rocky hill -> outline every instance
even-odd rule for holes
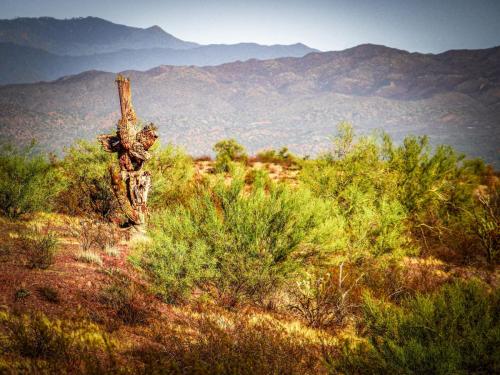
[[[447,143],[472,156],[483,156],[488,162],[499,163],[498,141],[500,136],[500,48],[446,52],[438,55],[414,53],[373,45],[362,45],[345,51],[312,53],[300,58],[281,58],[262,61],[252,60],[209,67],[187,67],[161,66],[145,72],[129,71],[124,73],[131,78],[137,113],[145,120],[158,123],[162,139],[186,146],[189,152],[196,154],[208,153],[215,142],[222,138],[235,137],[252,151],[268,147],[288,146],[295,152],[311,155],[329,146],[328,136],[334,133],[336,124],[344,119],[350,121],[363,133],[382,128],[400,141],[405,134],[429,134],[435,143]],[[79,138],[93,139],[97,134],[113,129],[118,117],[118,105],[113,73],[92,71],[51,82],[26,85],[0,86],[0,131],[3,139],[25,141],[36,137],[43,147],[58,150]]]

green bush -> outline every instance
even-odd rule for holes
[[[248,157],[243,146],[239,144],[236,140],[232,139],[228,139],[226,140],[222,140],[218,142],[214,145],[214,150],[216,154],[215,166],[216,172],[229,172],[231,168],[231,162],[237,161],[241,161],[246,162]]]
[[[96,216],[102,219],[108,219],[117,213],[118,205],[111,186],[111,180],[109,171],[109,167],[112,163],[116,163],[116,156],[110,153],[106,153],[97,142],[92,143],[84,141],[80,141],[66,150],[65,156],[58,164],[58,168],[61,174],[65,187],[58,196],[58,207],[60,212],[66,213],[72,215]]]
[[[403,374],[491,374],[500,372],[500,293],[498,289],[490,293],[485,287],[477,282],[457,282],[442,288],[436,293],[428,296],[420,295],[403,303],[401,307],[377,301],[367,297],[363,305],[366,328],[366,339],[346,343],[336,358],[330,358],[333,373],[358,374],[378,374],[382,373]]]
[[[333,149],[316,160],[309,160],[302,162],[300,181],[317,196],[329,201],[335,209],[337,224],[337,253],[350,262],[373,257],[397,257],[413,251],[409,245],[408,228],[406,224],[407,212],[397,196],[397,176],[395,172],[391,172],[382,158],[381,148],[374,139],[364,137],[354,143],[352,130],[347,124],[341,124],[339,136],[333,139]]]
[[[244,180],[236,177],[228,186],[221,180],[212,187],[201,186],[197,195],[185,206],[181,206],[159,213],[154,220],[155,228],[151,234],[154,243],[144,251],[142,264],[151,271],[157,283],[169,298],[178,296],[195,286],[213,285],[222,303],[233,306],[244,298],[260,300],[278,287],[294,273],[307,255],[318,248],[317,244],[321,241],[320,230],[328,221],[328,207],[323,201],[313,198],[306,190],[293,191],[285,186],[274,185],[267,189],[257,181],[249,192],[244,192]]]
[[[59,192],[60,186],[55,169],[46,159],[43,155],[33,155],[33,145],[22,149],[17,149],[11,146],[5,146],[0,149],[0,212],[4,215],[11,218],[17,218],[22,215],[36,211],[49,209],[55,195]]]
[[[153,210],[161,209],[179,203],[184,203],[189,199],[193,192],[193,187],[194,167],[192,159],[182,150],[171,145],[163,148],[158,147],[154,147],[152,159],[146,164],[146,168],[152,173],[152,189],[149,196],[148,203],[149,207]]]

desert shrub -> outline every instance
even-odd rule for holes
[[[289,166],[296,163],[296,159],[294,155],[290,153],[287,147],[283,147],[278,151],[272,149],[260,151],[255,157],[255,161],[259,161],[265,163],[271,163],[280,164],[284,165]]]
[[[260,169],[250,168],[246,173],[244,179],[245,184],[250,185],[255,185],[253,186],[259,185],[263,187],[269,188],[271,186],[272,182],[269,176],[269,174],[266,170]]]
[[[84,141],[79,141],[74,145],[67,149],[64,157],[58,164],[58,168],[63,178],[65,186],[57,198],[59,211],[65,213],[72,215],[84,215],[96,216],[102,219],[108,219],[116,214],[118,206],[116,199],[111,186],[111,180],[109,172],[109,165],[116,161],[113,155],[104,151],[97,142],[92,143]]]
[[[497,178],[491,181],[489,185],[483,185],[477,189],[474,195],[473,202],[469,208],[462,208],[462,213],[459,217],[458,224],[456,222],[457,230],[460,230],[460,223],[462,223],[463,227],[467,233],[476,240],[480,252],[484,254],[486,260],[489,264],[493,264],[497,263],[500,257],[500,180]]]
[[[438,146],[432,153],[427,137],[406,137],[402,145],[395,147],[387,135],[384,139],[383,155],[389,170],[396,175],[396,191],[399,200],[406,208],[412,235],[422,246],[424,254],[440,257],[450,261],[457,261],[465,263],[476,263],[478,259],[485,258],[488,263],[495,263],[492,255],[498,247],[499,229],[498,216],[496,199],[498,187],[494,187],[498,180],[494,173],[479,160],[465,160],[463,155],[459,155],[450,146]]]
[[[333,149],[316,160],[303,161],[300,176],[300,181],[317,196],[328,200],[336,209],[338,243],[342,244],[337,249],[339,255],[350,262],[373,257],[398,257],[414,250],[409,245],[408,228],[406,224],[407,212],[397,196],[397,174],[389,170],[381,157],[381,146],[372,138],[360,138],[356,144],[353,139],[352,128],[344,124],[339,129],[340,135],[333,139]]]
[[[75,237],[78,241],[81,248],[84,252],[89,250],[93,247],[98,247],[103,251],[116,245],[119,240],[119,236],[116,227],[112,224],[91,218],[86,218],[84,219],[80,219],[77,223],[69,222],[68,220],[66,227],[69,235]]]
[[[316,271],[315,273],[307,274],[293,286],[289,289],[290,297],[289,309],[296,315],[303,319],[309,326],[322,328],[333,327],[342,327],[358,307],[360,302],[360,287],[358,284],[363,275],[357,276],[353,269],[345,270],[343,263],[337,267],[331,268],[329,272],[324,272]]]
[[[319,232],[328,222],[328,207],[322,200],[312,198],[306,190],[293,191],[285,186],[272,185],[267,191],[260,183],[255,183],[250,191],[244,192],[244,179],[235,177],[229,186],[221,180],[212,187],[202,186],[196,196],[185,206],[181,206],[159,213],[154,220],[155,228],[152,232],[153,243],[143,253],[142,266],[149,270],[165,294],[171,297],[195,286],[203,287],[214,286],[220,302],[234,307],[242,298],[259,300],[281,285],[283,281],[290,277],[308,254],[318,249],[320,240]]]
[[[366,330],[366,339],[346,342],[337,358],[331,358],[332,373],[364,374],[397,373],[467,374],[472,373],[496,373],[500,371],[498,359],[500,355],[500,322],[498,313],[500,306],[500,294],[498,290],[490,292],[482,285],[477,282],[456,282],[431,295],[419,295],[406,301],[399,307],[395,305],[377,301],[369,297],[364,300],[364,311]]]
[[[37,291],[40,296],[47,301],[51,303],[55,303],[56,304],[60,302],[59,292],[55,289],[49,286],[44,286],[37,288]]]
[[[424,136],[420,137],[412,136],[407,136],[399,147],[394,146],[389,136],[384,135],[383,155],[387,162],[387,167],[390,171],[395,172],[396,180],[396,192],[400,201],[406,208],[409,213],[416,216],[444,207],[444,203],[452,198],[457,192],[456,182],[463,171],[460,164],[465,156],[457,154],[450,146],[439,145],[432,153],[428,137]]]
[[[157,335],[159,339],[155,346],[132,353],[145,363],[143,373],[148,374],[166,373],[171,374],[263,374],[307,374],[318,373],[324,370],[319,359],[319,345],[309,342],[293,332],[288,332],[283,328],[268,321],[251,322],[249,318],[243,317],[233,322],[204,317],[194,325],[199,333],[194,337],[185,333],[161,334]]]
[[[22,232],[19,237],[20,245],[22,251],[26,258],[28,268],[46,269],[53,264],[55,255],[58,249],[59,243],[56,234],[46,229],[39,229],[33,228]]]
[[[4,146],[0,148],[0,212],[4,215],[11,218],[17,218],[21,215],[39,210],[49,209],[54,197],[59,191],[61,187],[57,175],[56,171],[51,164],[43,155],[33,155],[33,145],[30,147],[19,149],[9,146]]]
[[[24,288],[17,289],[14,295],[15,301],[23,300],[31,295],[31,293],[28,289]]]
[[[216,154],[215,166],[216,172],[229,172],[230,170],[231,162],[240,161],[247,162],[248,157],[243,146],[239,144],[236,140],[232,139],[225,140],[218,141],[214,146],[214,150]]]
[[[163,148],[155,147],[151,160],[146,164],[146,168],[152,173],[152,190],[149,197],[148,204],[152,210],[159,209],[171,205],[186,202],[189,198],[193,191],[193,184],[194,168],[192,160],[182,149],[169,145]]]
[[[102,373],[106,369],[110,369],[113,365],[113,360],[109,350],[114,346],[113,342],[94,324],[87,322],[75,322],[56,320],[51,320],[41,313],[17,316],[6,312],[0,312],[0,359],[5,355],[5,373]]]

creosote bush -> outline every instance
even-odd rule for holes
[[[500,294],[498,289],[491,292],[478,282],[465,282],[461,281],[448,285],[431,295],[418,295],[414,298],[406,300],[399,306],[375,300],[367,296],[363,306],[366,339],[359,339],[354,342],[347,341],[338,353],[330,358],[332,373],[361,374],[371,374],[392,373],[397,374],[416,373],[443,374],[498,373],[500,369],[500,320],[498,312],[500,308]]]
[[[225,305],[234,306],[243,300],[261,301],[291,277],[306,257],[314,255],[321,250],[322,235],[327,231],[329,207],[322,201],[315,199],[306,191],[293,191],[284,186],[272,185],[267,189],[257,180],[250,191],[245,192],[243,179],[235,177],[228,186],[222,180],[211,186],[200,187],[198,194],[185,206],[178,206],[157,214],[153,221],[155,228],[151,233],[153,241],[143,253],[142,266],[150,272],[159,288],[169,300],[181,299],[195,286],[205,288],[215,293],[218,300]]]

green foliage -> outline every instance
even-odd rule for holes
[[[233,139],[228,139],[226,140],[222,140],[218,142],[214,146],[214,150],[216,154],[216,159],[215,168],[217,172],[229,172],[231,168],[231,162],[238,161],[246,161],[248,157],[247,156],[244,147],[238,143]]]
[[[154,222],[156,229],[152,232],[153,244],[144,254],[143,264],[155,277],[157,282],[171,299],[195,285],[215,285],[222,303],[235,306],[242,298],[262,299],[294,273],[304,256],[314,248],[319,238],[319,229],[327,219],[328,209],[322,201],[315,199],[306,191],[293,191],[285,186],[271,186],[268,191],[257,183],[245,194],[243,179],[235,178],[228,186],[221,180],[213,186],[200,187],[198,194],[185,206],[180,206],[158,214]]]
[[[18,218],[22,215],[40,210],[46,210],[50,208],[50,204],[60,188],[54,167],[46,160],[45,155],[33,155],[33,151],[34,143],[30,146],[22,149],[17,149],[11,146],[5,146],[0,149],[0,213],[11,218]]]
[[[151,160],[146,164],[146,168],[152,173],[152,190],[149,196],[148,203],[152,210],[164,208],[170,205],[181,203],[185,203],[193,192],[193,184],[194,168],[192,160],[182,149],[169,145],[163,148],[155,147]]]
[[[352,129],[344,123],[339,128],[340,135],[333,139],[333,150],[316,160],[304,161],[300,179],[314,194],[331,202],[336,212],[338,243],[337,253],[350,261],[379,256],[400,256],[413,250],[408,246],[407,228],[405,224],[407,213],[404,206],[397,198],[397,176],[389,170],[386,164],[382,159],[380,146],[372,138],[362,138],[354,145]]]
[[[459,163],[463,158],[462,154],[458,156],[450,146],[438,146],[433,154],[426,136],[420,137],[410,136],[405,138],[402,145],[395,148],[387,134],[384,138],[384,155],[387,160],[389,170],[396,172],[397,178],[396,191],[400,200],[409,213],[416,215],[437,209],[450,199],[452,193],[456,188],[455,184],[461,170]]]
[[[24,299],[30,296],[31,294],[32,293],[28,290],[29,289],[21,288],[17,290],[16,291],[14,296],[16,301]]]
[[[110,153],[106,153],[97,142],[92,143],[85,141],[79,141],[67,150],[64,158],[59,164],[59,170],[62,176],[65,186],[58,198],[58,206],[60,211],[72,215],[84,215],[97,216],[103,219],[108,219],[115,214],[118,206],[115,196],[112,190],[109,170],[109,166],[114,162],[116,163],[115,156]]]
[[[333,358],[332,373],[361,374],[378,374],[382,373],[405,374],[411,373],[434,374],[481,374],[498,373],[500,369],[500,321],[498,312],[500,308],[500,290],[490,292],[482,285],[477,282],[457,282],[443,288],[433,295],[420,295],[403,303],[401,307],[376,301],[367,296],[364,303],[364,310],[367,340],[346,343],[337,360]]]
[[[494,177],[475,191],[473,202],[469,208],[462,208],[462,215],[459,217],[463,227],[467,232],[467,234],[473,237],[476,241],[480,251],[484,254],[488,263],[493,264],[497,263],[500,257],[500,182]],[[457,223],[458,230],[460,224]]]

